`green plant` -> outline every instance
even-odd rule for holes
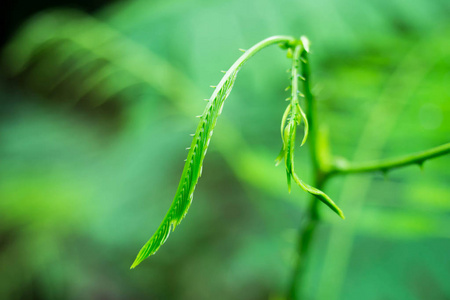
[[[4,63],[10,76],[25,80],[27,85],[45,95],[59,96],[58,92],[70,89],[71,102],[85,104],[94,107],[115,102],[110,100],[132,101],[122,92],[129,88],[144,84],[152,87],[171,102],[173,106],[186,115],[194,114],[192,106],[187,103],[190,98],[201,94],[190,80],[168,62],[99,21],[80,13],[60,11],[50,13],[18,35],[5,51]],[[299,40],[289,37],[272,37],[257,44],[243,54],[223,77],[209,100],[204,113],[200,116],[200,123],[195,134],[175,200],[159,229],[143,249],[134,263],[133,267],[158,250],[169,234],[181,221],[190,205],[194,188],[201,173],[201,166],[213,129],[225,100],[231,90],[238,71],[247,60],[267,46],[279,44],[287,53],[292,63],[290,71],[290,98],[281,123],[282,150],[276,160],[278,164],[284,159],[289,189],[291,180],[314,196],[306,212],[307,217],[299,230],[297,256],[289,288],[288,297],[295,300],[302,293],[299,288],[311,248],[311,243],[320,222],[318,199],[343,216],[340,210],[322,190],[329,179],[337,175],[377,171],[386,172],[392,169],[412,164],[422,165],[425,160],[449,153],[449,143],[420,153],[399,158],[360,164],[351,164],[330,154],[327,138],[321,131],[315,101],[310,87],[311,81],[308,60],[309,43],[305,37]],[[228,135],[219,135],[215,137],[217,149],[229,163],[236,176],[249,184],[267,188],[267,184],[244,174],[240,168],[248,168],[253,165],[247,162],[247,157],[259,157],[247,147],[238,130],[227,124]],[[294,151],[297,126],[304,124],[301,146],[308,139],[310,158],[313,168],[313,187],[305,184],[294,170]],[[229,145],[239,145],[247,150],[234,154],[228,151]],[[79,59],[70,59],[74,54],[80,53]],[[177,82],[180,88],[173,90],[173,82]],[[120,81],[114,80],[114,74],[120,75]],[[128,53],[133,53],[133,60],[129,59]],[[56,98],[65,100],[65,95]],[[51,35],[41,34],[50,31]],[[59,67],[63,62],[66,68]],[[118,47],[113,41],[118,41]],[[266,168],[264,172],[271,173]]]
[[[281,127],[282,148],[276,160],[277,164],[284,159],[287,176],[288,189],[291,190],[291,180],[313,196],[307,212],[307,220],[299,230],[298,253],[287,297],[295,300],[300,294],[298,283],[305,267],[306,259],[319,220],[319,211],[318,200],[330,207],[334,212],[344,219],[344,215],[337,205],[322,191],[328,179],[335,175],[354,173],[380,171],[385,173],[392,169],[414,164],[421,166],[427,160],[450,153],[450,143],[445,144],[419,153],[393,159],[389,159],[360,164],[351,164],[345,161],[333,158],[328,148],[328,143],[320,132],[319,128],[315,101],[311,89],[311,79],[309,63],[309,41],[304,37],[297,39],[287,36],[274,36],[261,41],[246,51],[231,67],[225,74],[215,89],[202,115],[198,116],[200,121],[193,138],[175,197],[169,210],[156,232],[142,248],[130,268],[134,268],[145,259],[156,252],[165,242],[170,234],[185,216],[191,204],[195,187],[201,174],[203,161],[218,117],[221,113],[224,102],[231,91],[238,72],[245,62],[258,52],[271,45],[277,44],[288,51],[288,57],[292,59],[291,76],[291,96],[287,99],[289,103],[282,118]],[[297,128],[302,122],[304,126],[301,147],[306,141],[309,136],[310,157],[313,168],[313,186],[304,183],[296,173],[294,169],[294,156],[296,133]],[[304,98],[304,111],[300,102],[300,98]],[[302,92],[300,92],[299,83],[303,85]]]
[[[275,44],[245,65],[217,126],[190,217],[158,255],[132,273],[124,268],[159,225],[169,207],[181,168],[198,121],[194,116],[202,112],[211,92],[207,85],[218,83],[223,74],[213,71],[226,70],[240,56],[234,51],[240,46],[250,47],[270,31],[286,32],[301,27],[313,43],[310,53],[313,91],[319,118],[318,142],[324,150],[330,132],[331,167],[350,166],[336,155],[342,155],[354,163],[415,152],[448,142],[449,122],[444,122],[450,110],[445,82],[450,62],[446,45],[450,28],[442,25],[447,16],[442,2],[420,1],[401,6],[391,1],[357,2],[357,10],[371,12],[357,17],[345,1],[306,6],[297,0],[285,5],[261,4],[256,14],[250,9],[259,3],[248,3],[242,14],[242,2],[191,3],[168,1],[135,1],[106,6],[92,15],[68,9],[47,10],[29,19],[13,37],[2,56],[0,83],[1,157],[0,210],[1,270],[0,299],[24,297],[34,291],[46,298],[61,298],[96,293],[106,284],[119,281],[113,293],[126,298],[133,289],[135,298],[158,298],[209,299],[217,293],[224,299],[280,299],[295,263],[296,229],[307,216],[309,196],[296,188],[288,195],[284,166],[275,168],[273,161],[280,148],[278,118],[283,115],[288,74],[283,74],[291,62]],[[383,176],[382,172],[330,177],[322,189],[345,211],[346,221],[342,222],[329,210],[319,206],[320,218],[304,262],[301,296],[312,299],[356,299],[369,292],[373,298],[444,298],[450,294],[444,249],[449,248],[449,155],[429,162],[422,171],[415,164]],[[308,183],[313,183],[308,145],[296,149],[295,172]],[[301,124],[297,132],[297,146],[304,130]],[[263,15],[264,25],[254,27]],[[180,24],[188,34],[179,35]],[[231,22],[225,27],[221,15]]]

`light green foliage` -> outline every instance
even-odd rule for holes
[[[183,219],[189,208],[193,198],[195,187],[202,172],[203,161],[218,117],[221,114],[224,102],[230,93],[239,70],[246,61],[256,53],[262,49],[270,45],[281,42],[288,43],[292,41],[290,37],[275,36],[262,41],[258,43],[244,53],[232,66],[226,73],[213,92],[203,113],[200,117],[200,121],[193,138],[182,174],[178,188],[171,206],[163,221],[155,233],[145,245],[141,249],[131,267],[133,269],[146,258],[155,253],[167,239],[169,235]]]
[[[281,126],[283,146],[279,156],[277,162],[284,158],[286,166],[288,189],[291,190],[291,178],[305,191],[313,195],[328,206],[344,219],[343,213],[331,199],[323,192],[304,183],[294,171],[294,157],[296,130],[297,126],[303,121],[305,125],[303,139],[301,145],[305,144],[308,134],[308,121],[305,114],[299,104],[299,90],[298,86],[300,61],[300,53],[308,48],[301,43],[308,40],[302,37],[302,42],[297,41],[293,44],[294,38],[274,36],[258,43],[244,53],[232,66],[226,73],[215,89],[203,113],[200,117],[200,121],[193,138],[175,197],[170,208],[160,226],[151,238],[141,249],[131,267],[132,270],[146,258],[155,253],[165,242],[170,234],[186,215],[192,201],[195,187],[202,172],[203,161],[218,117],[221,113],[224,102],[230,93],[239,70],[247,60],[260,50],[272,44],[279,43],[282,48],[288,48],[295,47],[292,57],[291,80],[291,100],[283,116]]]
[[[450,293],[446,280],[449,268],[443,249],[448,249],[448,158],[425,164],[423,172],[416,167],[432,155],[448,154],[449,144],[421,152],[431,146],[448,142],[449,123],[444,121],[449,111],[445,81],[449,67],[444,1],[418,1],[404,6],[384,0],[371,3],[327,0],[323,3],[290,1],[288,5],[237,1],[181,4],[170,1],[132,1],[108,7],[91,16],[78,12],[47,11],[34,18],[14,36],[12,47],[0,66],[12,81],[2,79],[1,133],[0,238],[3,242],[0,253],[0,299],[26,296],[34,286],[44,298],[75,298],[115,286],[113,294],[128,299],[132,289],[144,298],[208,299],[217,294],[230,299],[255,299],[280,297],[295,252],[309,266],[299,271],[307,276],[292,283],[303,290],[297,294],[314,299],[354,299],[373,291],[373,298],[446,298]],[[214,136],[215,157],[209,157],[207,185],[202,187],[204,202],[193,210],[188,224],[197,230],[186,230],[170,253],[161,253],[160,263],[152,263],[138,275],[122,271],[139,242],[143,225],[162,221],[173,186],[172,178],[182,159],[170,159],[187,146],[187,128],[203,107],[201,100],[205,88],[224,62],[233,59],[233,49],[273,32],[297,34],[300,27],[313,41],[312,65],[306,63],[308,51],[301,52],[299,85],[305,97],[298,100],[309,121],[308,152],[296,145],[295,171],[289,180],[304,180],[330,195],[346,212],[347,222],[341,222],[327,211],[316,211],[322,206],[313,196],[308,206],[304,195],[288,196],[283,174],[285,167],[274,169],[272,159],[280,138],[274,132],[282,108],[283,56],[267,54],[263,63],[250,65],[233,93],[246,101],[230,105],[219,123],[224,133]],[[89,123],[98,117],[78,118],[78,103],[100,110],[117,103],[124,118],[119,131],[106,136],[101,132],[107,123]],[[337,176],[349,173],[390,171],[386,181],[377,175]],[[308,68],[312,67],[316,107],[311,107]],[[294,241],[294,237],[315,236],[305,256],[298,247],[308,248],[306,240]],[[299,225],[303,225],[288,243],[279,238]],[[302,139],[305,119],[294,122],[297,138]],[[306,231],[323,222],[332,230],[324,237],[324,231]],[[291,110],[288,106],[282,125],[282,140]],[[218,192],[213,180],[220,180],[227,193]],[[293,43],[283,43],[292,59],[294,51]],[[229,218],[247,207],[245,218]],[[246,126],[240,126],[229,119],[245,120]],[[425,104],[435,108],[434,114],[422,108]],[[416,164],[392,173],[390,169]],[[246,13],[257,5],[259,13]],[[394,158],[410,151],[418,154]],[[238,244],[233,242],[236,237],[246,237]],[[229,26],[223,26],[223,18],[230,20]],[[42,98],[57,101],[42,104]],[[186,30],[180,35],[180,25]],[[409,264],[420,259],[421,264]]]
[[[303,182],[295,172],[294,169],[294,158],[296,131],[297,126],[304,122],[304,132],[301,146],[303,146],[306,141],[308,134],[308,121],[305,114],[299,104],[299,95],[302,95],[299,90],[298,85],[298,80],[307,80],[307,79],[299,75],[300,63],[300,56],[303,51],[309,52],[309,41],[304,37],[301,38],[302,43],[297,45],[294,50],[292,56],[291,78],[292,82],[291,87],[291,93],[290,102],[287,107],[283,116],[281,126],[281,133],[283,144],[282,150],[276,160],[277,165],[283,158],[285,162],[289,193],[291,189],[291,179],[305,191],[313,195],[337,213],[341,218],[345,218],[342,212],[336,204],[323,192]]]
[[[142,260],[155,253],[167,239],[171,231],[175,230],[176,226],[180,223],[185,216],[191,204],[195,187],[202,172],[203,161],[218,117],[221,113],[224,102],[228,96],[233,86],[238,71],[240,66],[230,70],[216,88],[207,105],[206,109],[200,117],[200,121],[193,138],[175,197],[171,206],[163,221],[156,232],[140,251],[131,267],[132,268],[136,267]]]
[[[303,182],[295,172],[294,167],[294,161],[295,143],[297,126],[304,122],[304,131],[301,146],[305,143],[308,136],[309,128],[308,118],[302,109],[299,102],[299,95],[305,97],[309,103],[309,117],[314,119],[313,96],[310,89],[310,73],[308,61],[309,41],[305,36],[298,40],[289,37],[275,36],[261,41],[248,50],[238,59],[226,73],[215,89],[202,115],[198,116],[200,120],[193,138],[175,197],[170,208],[161,224],[155,233],[141,249],[131,267],[132,270],[145,259],[157,252],[167,239],[169,235],[184,218],[191,204],[195,187],[202,172],[203,161],[217,120],[222,111],[224,102],[229,95],[233,86],[238,72],[244,63],[255,54],[266,47],[275,43],[279,43],[280,47],[288,50],[288,57],[292,59],[291,76],[291,94],[290,101],[282,117],[281,126],[281,135],[283,146],[276,160],[277,165],[284,158],[287,178],[288,190],[291,191],[291,180],[293,179],[296,184],[325,204],[343,219],[345,219],[343,212],[324,192]],[[400,159],[402,164],[380,162],[371,167],[371,171],[378,169],[385,170],[418,162],[417,155]],[[440,147],[438,151],[431,150],[419,155],[421,163],[427,159],[446,154],[448,150],[448,144]],[[318,151],[316,143],[316,136],[313,136],[312,153],[313,162],[320,167],[320,160],[314,152]],[[316,170],[325,174],[323,178],[344,171],[335,167],[332,171]],[[304,96],[300,93],[298,83],[301,79],[304,83]],[[345,169],[346,173],[351,173],[354,169]],[[313,210],[318,209],[313,205]],[[302,76],[298,73],[302,70]],[[318,215],[314,211],[312,215]]]

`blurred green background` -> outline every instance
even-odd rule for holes
[[[0,299],[281,299],[287,287],[293,261],[296,232],[309,200],[306,194],[296,188],[288,195],[283,167],[274,168],[274,160],[280,148],[279,125],[286,104],[289,62],[284,51],[275,46],[257,55],[244,66],[218,121],[189,214],[158,253],[130,272],[129,267],[141,246],[148,240],[163,218],[175,193],[191,137],[205,102],[221,75],[241,54],[237,48],[247,48],[270,35],[306,35],[312,42],[312,73],[321,122],[328,131],[333,153],[357,162],[415,152],[448,142],[450,106],[450,4],[447,0],[299,1],[206,1],[139,1],[105,2],[61,2],[38,5],[22,1],[11,4],[4,33],[0,83]],[[334,178],[325,189],[344,211],[348,220],[341,221],[328,209],[322,208],[323,221],[314,244],[305,283],[308,299],[450,299],[450,156],[426,162],[422,171],[416,166],[393,171],[385,179],[381,173]],[[307,148],[296,153],[297,171],[310,183]]]

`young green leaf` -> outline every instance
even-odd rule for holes
[[[292,61],[291,77],[292,79],[291,102],[288,106],[283,116],[281,127],[282,129],[282,135],[283,147],[279,155],[276,160],[278,164],[284,157],[286,170],[288,187],[289,193],[291,189],[291,178],[293,178],[295,183],[301,187],[305,191],[313,195],[329,207],[342,218],[345,218],[342,212],[336,204],[323,192],[303,182],[294,171],[294,154],[295,144],[296,128],[301,122],[303,120],[305,125],[303,138],[301,146],[305,143],[308,133],[308,122],[305,114],[299,104],[298,97],[299,93],[298,86],[298,80],[299,60],[301,51],[303,50],[301,45],[297,45],[294,50]]]
[[[313,195],[322,202],[330,208],[336,213],[343,219],[345,219],[345,217],[342,211],[334,202],[330,197],[320,190],[309,185],[305,183],[300,179],[296,173],[293,173],[293,178],[296,183],[305,191]]]
[[[169,235],[184,218],[191,204],[195,187],[202,172],[202,164],[218,117],[221,113],[224,101],[228,96],[233,86],[238,70],[237,68],[227,73],[219,84],[214,92],[203,113],[200,117],[200,121],[194,136],[182,174],[181,179],[175,197],[171,206],[163,221],[156,232],[140,251],[131,267],[133,268],[150,255],[154,254],[167,239]]]
[[[227,98],[233,86],[238,72],[244,63],[251,57],[262,49],[273,44],[280,43],[288,43],[294,40],[292,37],[276,36],[264,40],[258,43],[245,52],[231,67],[225,74],[215,89],[203,113],[200,117],[200,121],[193,138],[175,197],[170,208],[158,229],[146,244],[141,249],[131,267],[132,270],[146,258],[155,253],[164,243],[170,234],[182,220],[185,216],[191,204],[195,187],[201,174],[203,161],[218,117],[221,113],[225,99]]]

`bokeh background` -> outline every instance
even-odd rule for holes
[[[0,299],[281,299],[288,285],[294,254],[296,231],[301,222],[309,198],[298,188],[288,195],[283,168],[273,166],[280,147],[279,126],[287,95],[289,59],[276,45],[259,54],[242,69],[217,125],[189,214],[157,254],[132,271],[128,269],[141,246],[148,240],[163,218],[174,196],[197,116],[222,74],[241,54],[237,48],[247,48],[266,37],[279,34],[308,36],[312,44],[312,72],[320,119],[329,136],[332,152],[338,157],[362,161],[419,151],[448,142],[450,129],[450,20],[450,4],[447,0],[297,1],[243,0],[221,1],[188,0],[130,1],[19,1],[7,2],[2,14],[0,98]],[[445,157],[426,162],[423,169],[413,166],[391,172],[334,178],[325,189],[348,216],[344,222],[322,207],[323,224],[314,243],[305,283],[306,299],[450,299],[450,157]],[[308,151],[305,147],[296,154],[297,171],[310,183]]]

